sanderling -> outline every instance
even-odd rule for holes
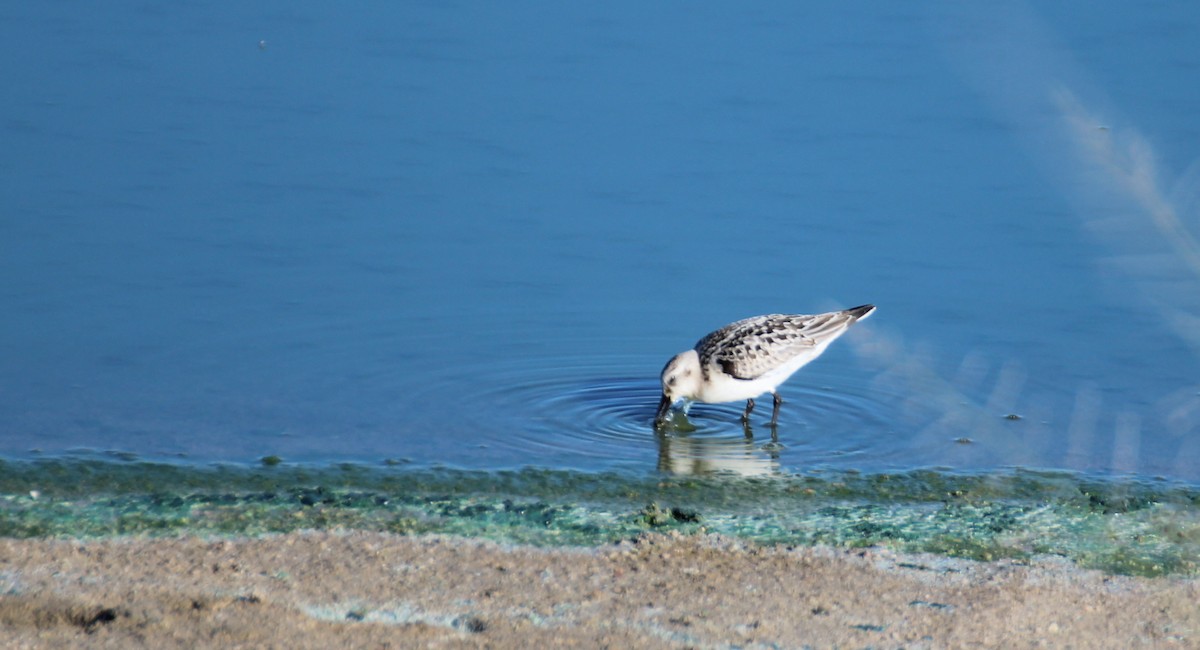
[[[681,400],[688,406],[692,402],[717,403],[747,400],[746,407],[741,419],[746,424],[755,405],[754,398],[768,392],[772,393],[774,405],[770,426],[776,426],[782,400],[775,389],[799,369],[821,355],[831,342],[840,336],[853,324],[875,311],[875,305],[863,305],[851,309],[814,315],[794,315],[774,314],[752,317],[732,323],[703,337],[692,349],[678,354],[667,363],[661,374],[662,396],[655,419],[656,427],[664,423],[672,405]]]

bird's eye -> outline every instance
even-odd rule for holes
[[[676,377],[672,375],[672,376],[668,377],[667,381],[667,385],[671,386],[675,385]]]

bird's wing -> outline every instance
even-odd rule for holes
[[[805,332],[804,319],[816,318],[811,316],[775,314],[751,318],[733,323],[710,334],[699,341],[696,346],[702,365],[709,363],[718,365],[725,373],[738,379],[751,380],[777,368],[797,355],[810,350],[818,344],[818,339]]]
[[[726,373],[738,379],[751,380],[778,369],[803,354],[810,360],[821,353],[826,345],[846,331],[849,326],[875,309],[872,305],[865,305],[857,308],[814,315],[794,315],[774,314],[749,318],[733,323],[710,334],[699,341],[695,348],[699,355],[702,367],[712,363],[718,366]]]

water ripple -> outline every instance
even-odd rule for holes
[[[775,433],[765,424],[771,413],[769,399],[760,404],[749,431],[739,422],[743,404],[694,405],[680,425],[657,433],[651,425],[660,395],[656,365],[641,357],[546,357],[452,369],[425,378],[414,399],[425,401],[444,394],[461,394],[464,386],[473,386],[468,399],[454,408],[455,430],[475,441],[477,460],[488,457],[503,465],[517,458],[522,464],[584,468],[655,466],[662,471],[684,474],[722,472],[754,476],[817,465],[870,463],[894,450],[888,441],[893,398],[869,388],[865,376],[831,367],[808,375],[809,383],[797,381],[781,390],[785,401]]]

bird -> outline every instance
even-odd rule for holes
[[[684,402],[684,413],[691,402],[720,403],[747,400],[741,420],[747,427],[756,398],[768,392],[774,397],[770,427],[777,426],[780,407],[783,401],[776,389],[798,370],[821,355],[827,347],[853,324],[867,317],[877,308],[868,304],[853,308],[814,315],[788,314],[771,314],[752,317],[731,323],[701,338],[693,348],[675,355],[664,367],[661,373],[662,395],[655,418],[656,428],[665,424],[671,409],[677,402]]]

